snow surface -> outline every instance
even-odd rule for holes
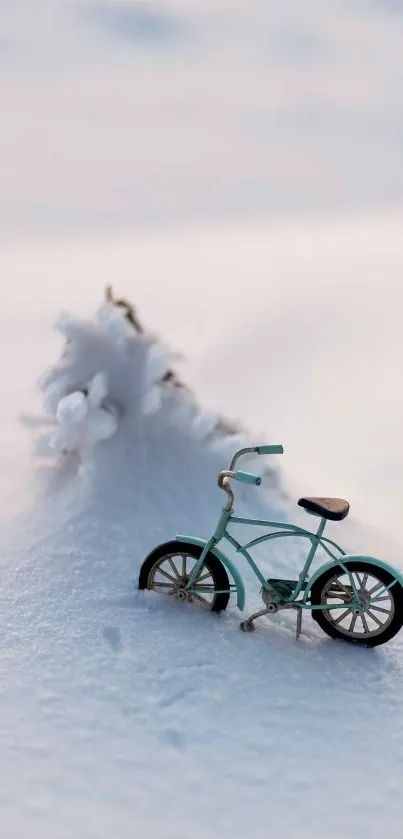
[[[374,651],[352,649],[326,639],[307,617],[298,645],[291,615],[278,615],[251,637],[237,631],[239,616],[233,606],[224,616],[202,615],[132,589],[142,559],[151,546],[179,530],[209,533],[221,500],[215,475],[231,453],[207,450],[204,439],[217,411],[244,424],[255,442],[284,442],[279,487],[240,488],[241,508],[294,515],[282,492],[346,495],[353,507],[348,521],[331,529],[335,538],[402,566],[400,521],[403,500],[402,297],[402,2],[366,0],[269,4],[250,0],[149,0],[2,0],[0,22],[2,188],[0,192],[0,372],[2,388],[0,479],[1,658],[0,663],[0,834],[3,839],[243,839],[252,835],[258,839],[352,839],[402,836],[402,638]],[[136,423],[123,422],[111,438],[94,449],[80,472],[77,458],[42,457],[55,428],[33,383],[60,354],[60,336],[49,328],[60,310],[93,319],[103,287],[111,282],[136,304],[148,330],[155,331],[185,358],[174,365],[205,407],[190,437],[161,420],[158,387],[160,356],[144,371],[147,388],[134,400]],[[297,545],[261,558],[270,573],[292,573],[299,563]],[[259,604],[258,591],[248,577],[248,606]]]
[[[402,637],[375,651],[353,649],[326,638],[307,617],[301,641],[295,642],[293,617],[285,613],[259,625],[260,632],[247,637],[238,630],[239,614],[234,605],[223,616],[206,615],[133,587],[141,561],[151,547],[179,532],[210,533],[221,502],[215,474],[230,458],[226,441],[211,451],[199,436],[186,433],[185,425],[169,423],[163,411],[144,416],[141,398],[142,351],[131,373],[112,377],[116,387],[129,398],[116,435],[96,447],[80,472],[76,459],[41,458],[33,443],[48,429],[39,398],[32,395],[34,379],[60,354],[60,340],[49,325],[72,292],[90,318],[99,301],[92,282],[80,282],[86,260],[100,260],[108,273],[108,252],[58,246],[54,252],[59,262],[58,282],[43,280],[45,259],[49,277],[55,268],[51,250],[32,248],[10,261],[2,327],[14,365],[11,378],[8,358],[2,357],[4,388],[2,474],[10,477],[3,482],[1,690],[0,758],[2,833],[7,839],[109,839],[113,836],[171,839],[219,837],[323,837],[354,837],[401,836],[403,735],[400,698],[403,685]],[[295,514],[271,481],[264,492],[241,486],[239,509],[273,516]],[[291,574],[298,566],[298,546],[259,557],[268,574]],[[99,346],[73,362],[72,379],[94,375],[106,362]],[[187,348],[181,326],[183,311],[174,318],[174,307],[164,311],[169,337],[177,327],[181,350]],[[146,258],[149,268],[145,288],[136,283],[139,298],[153,298],[150,256],[156,241],[152,236]],[[248,609],[260,605],[258,590],[247,573]],[[262,412],[258,418],[266,432],[257,439],[278,442]],[[225,380],[209,367],[204,386]],[[159,241],[160,256],[167,245],[175,263],[175,241]],[[32,288],[18,284],[30,264]],[[184,312],[194,301],[194,286],[183,300]],[[177,272],[177,299],[187,271]],[[26,407],[24,422],[17,427],[15,414]],[[188,371],[198,378],[196,352]],[[210,242],[210,258],[217,256],[217,242]],[[343,525],[335,525],[335,533],[342,542]],[[138,245],[136,264],[146,257]],[[122,254],[122,241],[111,249]],[[193,331],[200,315],[199,306],[193,321]],[[63,271],[72,278],[66,288]],[[188,241],[194,259],[194,241]]]

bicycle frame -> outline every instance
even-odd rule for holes
[[[311,610],[340,608],[338,604],[312,604],[307,602],[311,586],[317,577],[325,570],[325,566],[320,567],[306,586],[306,579],[319,546],[327,553],[336,566],[341,566],[347,575],[357,604],[359,606],[359,596],[353,576],[341,558],[347,556],[346,552],[334,541],[323,536],[327,520],[321,518],[316,533],[290,523],[276,522],[268,520],[260,520],[234,516],[233,511],[229,511],[224,508],[213,536],[207,541],[179,534],[175,537],[180,541],[196,543],[204,548],[190,575],[186,588],[190,590],[209,551],[215,552],[216,546],[225,539],[239,554],[243,555],[265,591],[271,592],[274,601],[283,607],[291,607],[295,605],[298,609],[306,609]],[[274,586],[266,579],[249,553],[250,548],[276,538],[283,538],[289,536],[295,536],[308,539],[312,544],[292,593],[287,597],[278,594]],[[227,529],[230,523],[277,528],[281,528],[256,538],[243,545],[230,534]],[[238,606],[242,611],[244,607],[245,593],[241,577],[237,568],[221,551],[217,551],[217,556],[228,568],[233,577],[238,594]],[[363,560],[391,571],[390,566],[380,560],[367,556],[355,556],[349,555],[349,559]],[[380,591],[374,599],[378,598],[394,584],[394,582]],[[297,600],[302,591],[304,591],[302,599]],[[338,555],[333,552],[329,546],[337,551]]]
[[[336,542],[323,536],[327,520],[321,518],[318,529],[315,533],[294,524],[267,520],[253,519],[235,516],[232,511],[224,508],[212,537],[206,542],[201,555],[190,575],[186,588],[190,589],[199,572],[207,553],[225,539],[240,554],[245,558],[264,590],[272,592],[275,600],[277,592],[264,576],[249,552],[250,549],[262,543],[289,536],[295,536],[308,539],[311,543],[311,547],[301,570],[296,587],[289,598],[285,598],[285,602],[294,602],[302,590],[319,545],[334,560],[344,556],[345,552]],[[229,533],[227,528],[231,524],[242,524],[252,526],[275,528],[274,532],[267,533],[252,540],[243,545]],[[190,538],[180,535],[176,537],[182,542]],[[311,608],[307,603],[300,603],[307,608]],[[356,594],[354,581],[352,581],[353,590]],[[338,556],[332,551],[331,547],[338,552]]]
[[[301,609],[340,609],[340,604],[312,604],[308,602],[312,586],[319,577],[333,565],[336,569],[341,567],[347,576],[354,596],[353,607],[360,608],[360,598],[353,575],[348,566],[347,560],[361,561],[383,568],[393,575],[394,581],[377,593],[374,601],[398,581],[403,585],[403,576],[386,563],[373,557],[347,554],[337,543],[323,535],[327,519],[319,516],[318,529],[314,532],[295,524],[234,516],[234,494],[230,485],[231,478],[259,486],[261,479],[257,476],[243,472],[234,472],[235,463],[240,456],[250,453],[266,454],[273,453],[282,453],[282,446],[275,445],[241,449],[233,455],[229,469],[221,472],[218,478],[218,485],[226,492],[228,500],[222,511],[213,534],[207,541],[189,536],[178,534],[175,538],[181,542],[190,542],[202,548],[202,552],[193,569],[185,587],[186,590],[191,590],[208,553],[212,552],[231,573],[234,583],[230,585],[230,590],[236,588],[238,606],[242,611],[245,601],[245,590],[241,574],[233,562],[217,547],[221,541],[226,541],[240,554],[244,557],[261,585],[263,592],[270,593],[272,603],[278,608],[297,608],[301,616]],[[297,580],[293,581],[276,579],[267,580],[250,554],[249,550],[260,544],[289,536],[307,539],[311,545]],[[272,531],[249,541],[243,545],[228,531],[228,526],[238,524],[268,528]],[[330,561],[320,567],[307,582],[308,573],[319,547],[328,555]],[[292,588],[284,588],[284,583],[291,584]]]

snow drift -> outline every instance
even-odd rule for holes
[[[5,839],[102,839],[119,838],[166,839],[243,839],[252,832],[256,839],[323,836],[323,824],[330,839],[364,834],[374,839],[387,822],[389,838],[400,839],[400,745],[403,741],[399,696],[403,685],[400,638],[379,653],[347,648],[324,638],[308,620],[300,644],[294,642],[294,623],[284,614],[262,625],[254,637],[237,632],[239,613],[233,608],[219,618],[134,588],[139,565],[151,546],[181,530],[204,534],[212,529],[222,497],[215,483],[218,469],[225,465],[239,440],[229,434],[215,433],[212,418],[203,429],[204,416],[191,393],[165,377],[171,363],[154,338],[132,331],[123,318],[110,325],[110,309],[90,322],[62,320],[63,355],[40,381],[48,412],[49,433],[36,441],[48,452],[47,469],[37,471],[31,513],[18,520],[8,541],[13,547],[2,558],[0,737],[2,829]],[[237,496],[241,508],[276,514],[281,503],[278,479],[268,471],[265,492],[241,486]],[[259,557],[271,573],[291,572],[299,557],[281,549],[281,555]],[[101,410],[114,419],[113,435],[95,434],[92,410]],[[249,606],[253,609],[259,593],[249,585]],[[48,446],[55,436],[66,455]],[[71,436],[71,426],[81,426],[79,435]],[[386,746],[393,736],[395,754]]]

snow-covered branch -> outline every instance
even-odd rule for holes
[[[202,412],[193,394],[181,381],[172,367],[173,355],[158,339],[144,329],[134,308],[128,301],[114,298],[112,288],[107,287],[105,301],[98,310],[93,321],[85,322],[67,314],[60,315],[54,326],[64,339],[64,347],[60,359],[42,377],[39,383],[43,396],[46,413],[56,428],[49,440],[49,449],[65,453],[76,452],[83,457],[100,444],[117,434],[122,421],[131,423],[133,428],[154,414],[165,425],[179,427],[181,432],[199,439],[212,440],[238,434],[239,430],[215,414]]]

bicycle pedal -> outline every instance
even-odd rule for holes
[[[248,620],[243,620],[239,625],[240,629],[244,632],[255,632],[256,628],[252,622]]]

